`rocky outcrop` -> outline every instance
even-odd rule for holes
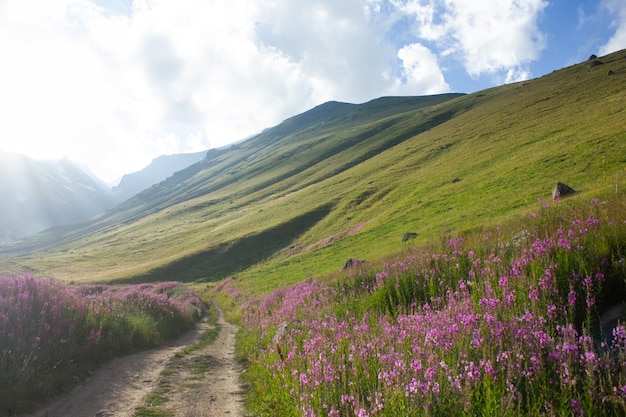
[[[593,54],[588,58],[587,65],[589,70],[594,67],[603,64],[603,62],[599,60],[595,54]]]
[[[368,262],[364,260],[358,260],[351,258],[349,259],[348,259],[342,268],[342,271],[346,270],[351,268],[360,266],[364,264],[367,264]]]
[[[557,199],[575,194],[576,192],[574,189],[567,185],[561,182],[557,182],[557,183],[552,193],[553,200],[557,200]]]

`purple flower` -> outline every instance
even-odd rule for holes
[[[574,307],[576,303],[577,294],[576,291],[572,290],[568,293],[568,304],[570,307]]]
[[[301,385],[305,385],[308,384],[309,380],[309,379],[306,373],[302,372],[304,373],[300,373],[299,380]]]

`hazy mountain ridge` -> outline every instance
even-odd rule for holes
[[[203,152],[163,155],[153,159],[150,164],[141,170],[136,172],[124,175],[117,186],[111,188],[111,195],[117,203],[122,202],[155,184],[165,180],[176,172],[184,169],[205,158],[207,151],[201,151]]]
[[[67,158],[56,161],[37,161],[19,154],[0,151],[0,191],[3,197],[0,207],[0,242],[18,239],[61,224],[69,224],[85,220],[113,206],[113,201],[104,185],[87,174]]]
[[[252,195],[257,192],[274,193],[270,186],[294,178],[308,169],[328,159],[331,165],[333,156],[344,151],[352,154],[350,161],[336,165],[325,176],[333,175],[359,163],[380,151],[364,147],[370,139],[397,122],[392,121],[382,125],[377,125],[378,120],[425,108],[457,98],[464,94],[443,94],[439,95],[411,97],[383,97],[361,104],[330,102],[324,103],[310,110],[287,119],[278,125],[266,129],[261,133],[237,144],[204,152],[202,160],[173,173],[171,167],[182,161],[197,158],[199,154],[164,156],[157,158],[144,170],[126,176],[115,191],[114,202],[119,203],[93,221],[78,227],[68,226],[55,229],[44,235],[30,237],[22,243],[16,242],[4,246],[3,251],[7,254],[18,248],[18,253],[45,247],[76,238],[83,234],[110,227],[120,221],[126,223],[138,220],[144,216],[161,211],[172,205],[217,192],[225,188],[236,187],[235,195],[227,195],[224,199]],[[346,141],[335,142],[333,138],[338,130],[356,128],[360,129],[372,123],[376,126],[364,128],[364,132]],[[120,203],[123,195],[129,195],[132,190],[140,188],[137,184],[142,184],[145,188]],[[248,185],[249,179],[266,177],[260,184]],[[323,178],[312,178],[307,181],[317,182]],[[62,226],[68,223],[58,223],[54,226]],[[407,139],[407,133],[400,137]]]
[[[457,232],[535,208],[538,197],[547,197],[558,180],[581,191],[604,184],[615,188],[623,178],[626,150],[626,121],[623,117],[626,88],[626,61],[623,50],[600,58],[606,64],[592,69],[582,62],[536,79],[505,85],[466,95],[383,98],[359,105],[330,102],[293,117],[245,141],[225,149],[208,151],[205,159],[177,173],[83,225],[48,232],[2,248],[2,258],[13,257],[9,266],[75,280],[136,281],[172,279],[189,281],[214,280],[233,275],[252,279],[257,290],[261,291],[340,268],[348,258],[371,259],[402,249],[400,240],[405,232],[417,232],[416,241],[440,235],[442,229]]]
[[[166,179],[176,172],[185,168],[204,158],[207,152],[167,155],[158,157],[142,170],[124,176],[119,185],[110,190],[103,182],[68,159],[54,160],[34,160],[22,154],[0,151],[0,190],[4,198],[0,206],[0,243],[13,241],[30,236],[50,228],[75,224],[82,222],[100,214],[149,187]]]

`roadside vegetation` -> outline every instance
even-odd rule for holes
[[[302,282],[247,301],[241,308],[242,329],[237,352],[248,367],[244,376],[251,389],[249,407],[254,416],[439,416],[462,415],[499,416],[610,416],[626,414],[626,329],[624,325],[626,294],[626,196],[620,193],[597,198],[539,202],[537,209],[516,222],[455,237],[444,227],[438,240],[382,261],[357,266],[335,275],[317,279],[311,277]],[[222,285],[221,292],[234,299],[242,298],[233,280]]]
[[[96,366],[113,357],[160,345],[180,335],[193,326],[203,313],[204,307],[200,298],[181,283],[169,282],[128,286],[84,285],[71,285],[57,280],[39,279],[29,275],[0,277],[0,393],[0,416],[11,415],[31,410],[49,398],[74,385]]]

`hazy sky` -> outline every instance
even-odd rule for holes
[[[537,77],[587,59],[593,53],[600,55],[626,48],[626,0],[121,0],[0,0],[0,149],[23,153],[35,158],[67,158],[86,165],[105,182],[140,169],[158,155],[205,150],[245,138],[323,102],[331,100],[360,103],[385,95],[421,95],[448,92],[472,92],[504,83]]]

